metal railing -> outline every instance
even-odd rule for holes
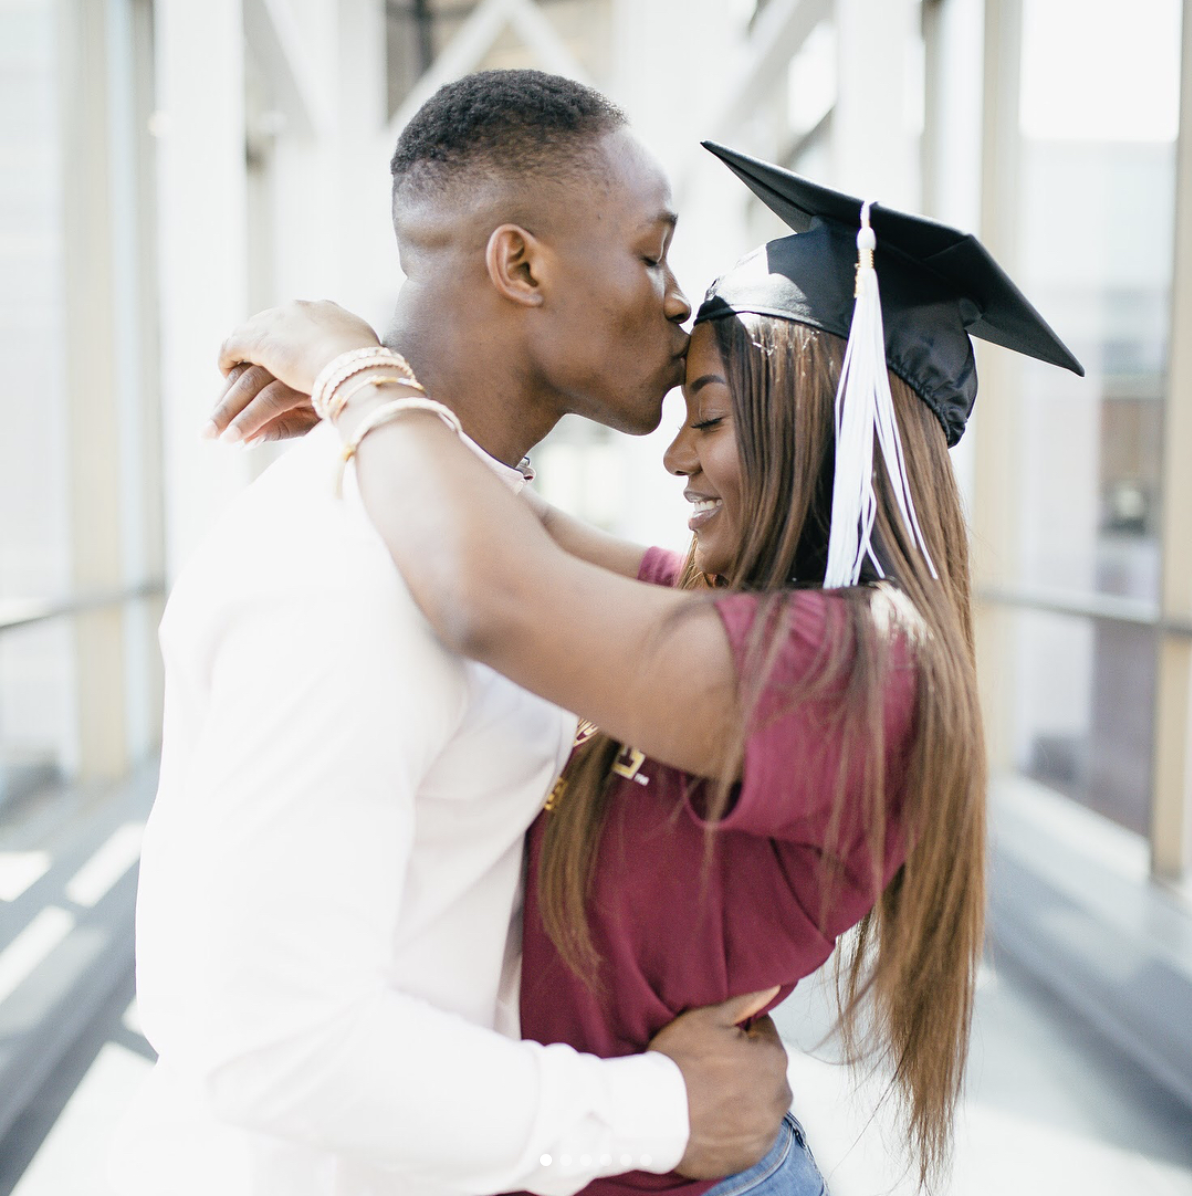
[[[982,587],[974,594],[979,603],[1087,618],[1097,621],[1152,629],[1162,633],[1192,637],[1192,617],[1165,617],[1158,603],[1110,595],[1102,595],[1036,588]]]
[[[59,599],[14,599],[0,600],[0,634],[50,620],[89,613],[139,600],[163,596],[167,590],[163,579],[149,579],[132,586],[115,589],[86,592]]]

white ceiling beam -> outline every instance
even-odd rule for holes
[[[326,89],[322,86],[316,65],[325,60],[325,55],[312,53],[293,11],[291,0],[244,0],[243,15],[245,38],[256,62],[264,72],[278,108],[286,118],[289,131],[303,137],[328,136],[333,129],[333,114]]]
[[[554,26],[534,0],[515,0],[511,8],[510,23],[528,49],[536,54],[538,69],[567,77],[582,83],[589,83],[586,73],[566,43],[559,35]]]
[[[815,28],[833,13],[833,0],[773,0],[762,12],[750,36],[745,57],[727,89],[717,99],[715,116],[707,122],[708,137],[717,141],[739,139],[741,129],[778,82],[783,82],[790,62]]]
[[[586,82],[583,69],[547,18],[532,0],[482,0],[428,70],[422,75],[389,123],[385,135],[387,144],[391,147],[414,114],[440,87],[476,70],[507,28],[512,27],[520,39],[533,54],[540,69]]]

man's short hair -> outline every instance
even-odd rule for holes
[[[571,179],[589,165],[594,141],[628,123],[622,111],[599,92],[572,80],[534,70],[492,70],[469,75],[440,89],[417,113],[400,135],[391,163],[394,197],[444,189],[459,181],[475,182],[502,177]]]

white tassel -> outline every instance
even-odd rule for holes
[[[874,264],[875,237],[870,225],[869,214],[872,200],[863,204],[859,234],[855,307],[836,399],[836,450],[832,513],[824,588],[836,588],[857,585],[865,559],[870,558],[879,576],[885,576],[870,544],[877,511],[873,458],[875,430],[882,457],[903,521],[922,552],[933,577],[938,577],[914,510],[888,377],[878,282]]]

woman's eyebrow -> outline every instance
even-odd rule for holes
[[[725,378],[718,374],[713,373],[703,375],[688,384],[686,388],[690,395],[694,395],[705,386],[712,383],[717,383],[728,386]]]

